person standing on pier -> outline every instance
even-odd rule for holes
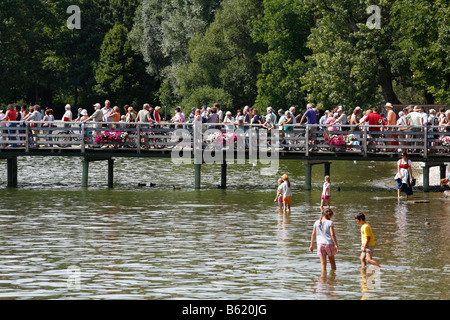
[[[103,122],[112,122],[112,117],[110,116],[113,110],[112,110],[110,101],[109,100],[105,100],[105,104],[103,108],[101,110],[103,114]],[[104,125],[107,126],[109,125]]]
[[[395,130],[396,122],[397,122],[396,115],[392,108],[392,104],[388,102],[385,106],[387,113],[386,119],[387,121],[386,125],[388,126],[386,131],[393,131]],[[391,139],[398,139],[398,135],[388,134],[390,135],[386,135],[386,138]],[[398,145],[398,142],[394,141],[390,141],[386,142],[386,145]],[[393,150],[387,149],[387,151],[391,151]]]
[[[94,106],[95,111],[94,112],[92,115],[83,121],[82,122],[92,121],[96,122],[94,124],[94,130],[92,140],[93,138],[94,141],[96,136],[101,134],[102,123],[101,123],[103,120],[103,112],[102,112],[100,103],[96,103]]]
[[[15,109],[13,105],[9,104],[7,107],[7,112],[6,112],[4,117],[3,117],[2,121],[7,121],[8,133],[10,142],[11,141],[15,141],[16,139],[16,130],[11,128],[16,128],[17,124],[15,123],[11,123],[17,120],[17,114]],[[15,147],[18,145],[14,144],[11,144],[11,147]]]

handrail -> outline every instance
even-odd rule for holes
[[[239,132],[235,124],[231,130],[231,123],[183,123],[161,122],[157,123],[139,122],[66,122],[57,120],[52,122],[42,121],[0,121],[0,149],[4,149],[6,144],[10,145],[9,149],[20,148],[28,152],[36,146],[51,145],[55,148],[68,147],[79,147],[82,153],[85,153],[87,148],[98,147],[94,142],[95,135],[112,129],[129,133],[129,139],[125,142],[112,142],[109,146],[135,149],[139,154],[143,148],[171,148],[178,144],[178,138],[172,134],[175,130],[180,129],[186,130],[192,145],[194,128],[201,128],[202,133],[212,130],[216,130],[224,132],[231,131]],[[360,152],[365,158],[370,153],[382,149],[389,151],[412,149],[418,150],[426,159],[431,152],[446,150],[443,146],[437,145],[438,138],[442,136],[449,136],[450,132],[445,131],[443,126],[423,126],[369,125],[364,124],[356,125],[342,125],[298,124],[274,124],[274,128],[280,136],[280,148],[288,148],[284,151],[303,151],[307,157],[319,147],[323,152],[328,150],[324,134],[346,135],[351,134],[355,135],[355,144],[351,146],[352,152]],[[243,124],[244,129],[240,133],[247,140],[251,128],[258,136],[268,133],[262,124]],[[327,131],[331,127],[336,127],[340,130]],[[16,126],[7,126],[14,123]]]

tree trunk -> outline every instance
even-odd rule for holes
[[[74,93],[74,102],[73,106],[76,107],[78,102],[78,89],[76,85],[75,84]]]
[[[424,93],[424,95],[426,104],[434,104],[435,102],[434,96],[430,93],[429,94],[426,90]]]
[[[384,69],[379,71],[378,74],[378,82],[382,89],[383,95],[386,102],[389,102],[393,104],[401,104],[401,103],[397,97],[393,88],[392,82],[393,80],[393,76],[391,71],[387,68]]]

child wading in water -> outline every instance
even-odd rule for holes
[[[328,175],[324,177],[323,191],[321,197],[321,203],[320,207],[322,211],[324,204],[325,200],[326,201],[328,210],[330,207],[330,197],[331,181],[330,177]]]
[[[283,203],[283,213],[290,213],[291,209],[290,207],[291,205],[291,198],[292,196],[291,185],[287,174],[284,174],[282,177],[283,182],[280,187],[281,194],[283,197],[282,201]],[[278,193],[277,196],[278,198]]]
[[[371,227],[365,220],[365,215],[359,212],[355,217],[356,222],[361,225],[361,242],[362,242],[360,259],[362,267],[366,267],[366,261],[371,264],[380,267],[377,261],[372,259],[375,243],[375,239]]]
[[[278,204],[279,210],[282,210],[283,206],[283,198],[281,188],[281,184],[283,183],[283,179],[281,178],[279,178],[278,181],[278,185],[276,198],[275,198],[274,202],[277,202],[278,200]]]
[[[322,212],[321,218],[314,223],[310,246],[309,250],[313,253],[314,247],[314,240],[317,235],[317,255],[320,256],[321,263],[321,267],[322,271],[326,271],[327,261],[327,255],[329,260],[332,270],[336,270],[335,258],[334,257],[338,252],[338,245],[334,229],[334,225],[331,219],[334,214],[331,209],[327,209]]]

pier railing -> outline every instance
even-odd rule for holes
[[[340,125],[336,126],[296,124],[277,126],[270,130],[260,124],[245,125],[239,128],[228,123],[213,124],[209,123],[188,123],[178,124],[163,122],[156,124],[143,123],[67,122],[8,122],[2,121],[0,129],[0,152],[7,150],[19,150],[27,152],[36,148],[49,150],[68,149],[80,149],[81,154],[90,149],[119,149],[133,151],[138,153],[172,149],[175,147],[194,148],[194,131],[200,134],[202,147],[214,145],[208,138],[208,132],[235,132],[243,142],[244,148],[248,148],[250,139],[254,139],[255,147],[269,147],[272,151],[281,151],[287,153],[301,153],[306,156],[317,153],[352,153],[366,156],[377,153],[396,154],[404,150],[425,157],[438,153],[440,157],[448,155],[449,147],[440,142],[440,137],[450,137],[450,133],[439,126],[429,126],[425,127],[409,126],[404,127],[381,125],[374,126],[366,125]],[[101,136],[106,137],[109,133],[115,133],[115,140],[101,141]],[[276,140],[278,144],[272,144]]]

